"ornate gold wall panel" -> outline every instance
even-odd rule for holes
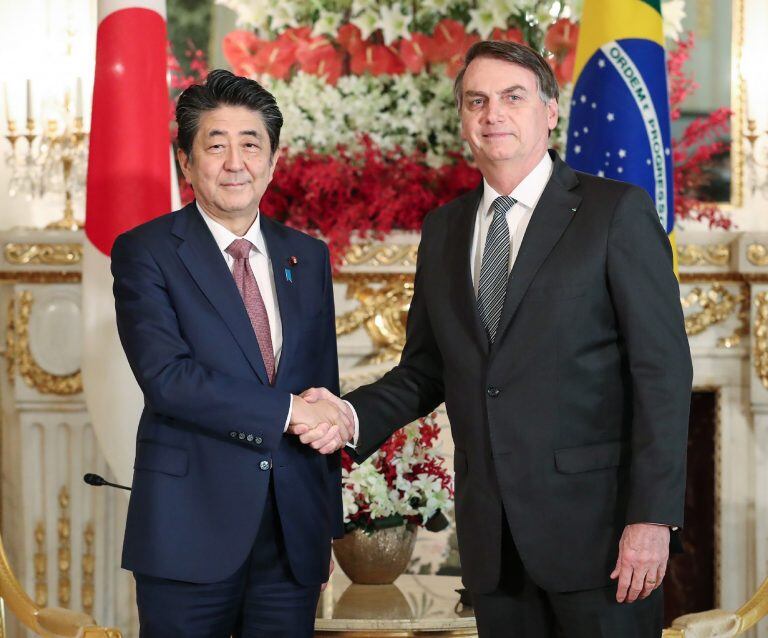
[[[394,244],[386,245],[375,243],[365,243],[363,244],[353,244],[343,257],[341,262],[342,266],[391,267],[413,268],[416,264],[418,249],[418,244]]]
[[[20,374],[29,387],[31,387],[44,394],[70,395],[83,392],[81,371],[66,375],[58,375],[47,372],[35,361],[30,349],[29,322],[33,300],[32,293],[24,290],[19,297],[19,306],[18,323],[16,337],[16,351],[15,356]]]
[[[713,266],[724,267],[729,265],[731,254],[730,244],[713,244],[709,245],[687,244],[681,244],[677,246],[679,264],[684,267],[705,266]]]
[[[43,521],[37,523],[34,532],[34,539],[35,551],[33,559],[34,571],[34,600],[37,605],[43,607],[47,604],[48,593],[47,576],[47,567],[46,538],[45,525]]]
[[[762,292],[755,296],[755,304],[756,308],[753,328],[754,340],[754,363],[757,374],[765,388],[768,388],[768,292]]]
[[[756,242],[751,244],[747,248],[747,260],[755,266],[762,267],[768,266],[768,246]]]
[[[65,485],[60,490],[58,499],[59,507],[59,515],[57,528],[58,542],[58,604],[63,607],[69,607],[71,600],[71,525],[69,509],[70,501],[69,491]]]
[[[684,309],[696,306],[702,309],[685,317],[686,334],[690,337],[700,334],[712,326],[722,323],[736,313],[740,321],[740,325],[731,335],[718,339],[718,346],[726,348],[734,347],[740,343],[742,336],[748,334],[748,308],[749,290],[746,284],[740,284],[740,292],[734,295],[720,283],[714,283],[706,292],[700,287],[696,287],[680,300]]]
[[[15,381],[15,367],[16,345],[15,310],[15,301],[12,297],[8,302],[6,329],[6,344],[5,355],[6,359],[8,380],[12,386]]]
[[[82,259],[83,249],[81,244],[27,243],[7,243],[4,248],[4,255],[7,262],[16,265],[54,265],[58,266],[79,264]]]
[[[95,531],[93,521],[89,521],[87,524],[83,534],[84,546],[84,550],[82,558],[82,575],[81,598],[83,611],[92,615],[94,605],[95,593],[94,579],[95,569],[95,558],[94,549]]]

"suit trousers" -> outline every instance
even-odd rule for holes
[[[271,481],[267,500],[257,536],[252,549],[244,564],[231,576],[220,582],[201,584],[169,580],[135,573],[141,638],[268,638],[311,638],[314,633],[314,621],[320,590],[320,585],[304,586],[297,582],[291,573],[276,505],[273,487]]]
[[[494,592],[483,594],[471,594],[480,638],[658,638],[662,635],[663,617],[663,594],[660,586],[648,598],[630,603],[618,603],[615,598],[617,586],[615,582],[604,588],[563,593],[545,591],[532,581],[521,561],[505,518],[503,518],[501,579],[498,588]]]

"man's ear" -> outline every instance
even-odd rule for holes
[[[273,176],[281,154],[278,148],[272,155],[270,160],[271,164],[270,168],[269,179],[271,180]]]
[[[186,154],[180,147],[177,151],[177,159],[186,180],[189,181],[189,167],[191,163],[191,157]]]

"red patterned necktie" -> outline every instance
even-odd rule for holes
[[[270,329],[269,320],[263,299],[249,261],[249,257],[253,244],[246,239],[242,238],[233,241],[225,251],[234,258],[233,276],[244,303],[258,342],[267,374],[270,384],[274,383],[275,369],[275,361]]]

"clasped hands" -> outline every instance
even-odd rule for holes
[[[354,418],[351,410],[347,404],[325,388],[310,388],[298,396],[294,396],[290,422],[287,432],[297,436],[302,443],[310,446],[322,454],[330,454],[342,448],[353,439],[355,431]]]

